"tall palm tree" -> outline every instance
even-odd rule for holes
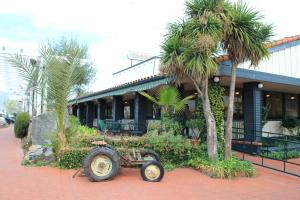
[[[208,94],[208,79],[217,72],[218,66],[214,59],[215,54],[218,50],[223,31],[222,29],[223,23],[218,16],[219,11],[224,2],[221,0],[191,0],[186,3],[187,8],[186,11],[187,16],[185,21],[173,23],[169,27],[169,31],[162,45],[162,57],[161,61],[162,65],[161,70],[164,74],[176,76],[176,81],[181,82],[184,77],[189,78],[193,83],[203,103],[203,111],[206,122],[207,132],[208,154],[210,161],[214,162],[218,160],[217,143],[216,124],[214,116],[212,112]]]
[[[65,128],[65,123],[64,118],[66,111],[68,100],[78,83],[80,83],[82,77],[85,72],[85,64],[82,63],[82,60],[87,59],[88,53],[88,49],[85,45],[81,45],[75,40],[69,40],[64,38],[56,42],[47,44],[42,46],[40,52],[43,59],[46,70],[47,78],[47,86],[48,98],[50,98],[53,103],[54,109],[57,115],[58,135],[60,145],[60,149],[66,145]]]
[[[228,13],[229,23],[222,42],[224,46],[224,49],[227,53],[232,63],[231,70],[231,77],[229,97],[229,103],[228,107],[225,131],[225,159],[229,158],[231,154],[232,125],[233,121],[233,116],[234,96],[235,92],[236,72],[238,65],[245,61],[249,60],[252,66],[256,66],[259,62],[261,60],[268,57],[269,53],[265,43],[269,41],[269,40],[272,35],[272,26],[261,22],[263,18],[258,12],[248,7],[246,3],[236,2],[230,9]]]

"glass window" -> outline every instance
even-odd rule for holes
[[[241,89],[237,89],[235,90],[234,105],[234,111],[233,115],[234,119],[242,119],[243,117],[243,106],[242,95],[242,91]],[[225,88],[224,97],[224,101],[225,117],[227,116],[227,112],[229,101],[229,88]]]
[[[282,119],[283,115],[283,111],[282,107],[283,104],[282,99],[283,101],[282,94],[283,93],[275,92],[265,92],[264,95],[265,103],[264,101],[264,106],[269,108],[268,113],[268,118],[273,119]]]
[[[134,118],[133,113],[134,106],[133,102],[135,101],[132,100],[128,100],[124,101],[124,119],[130,119]]]
[[[293,117],[299,117],[299,112],[298,114],[299,108],[299,97],[296,95],[287,94],[286,96],[285,94],[285,104],[286,116]]]

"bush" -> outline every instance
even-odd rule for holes
[[[199,157],[195,158],[192,159],[188,161],[188,165],[205,173],[214,178],[230,178],[240,176],[244,176],[251,177],[255,175],[255,170],[252,165],[249,161],[244,161],[240,160],[234,156],[231,156],[231,158],[227,160],[221,160],[215,163],[211,163],[207,160],[209,159]]]
[[[65,148],[58,153],[56,159],[57,163],[60,168],[69,169],[77,169],[81,167],[82,167],[83,161],[85,157],[88,153],[91,148]]]
[[[191,145],[190,140],[180,135],[175,135],[173,131],[164,132],[159,134],[156,127],[160,127],[160,123],[156,122],[148,127],[149,132],[142,137],[126,136],[103,136],[98,134],[96,130],[85,127],[78,124],[74,118],[70,122],[70,126],[66,132],[68,142],[68,146],[59,152],[55,152],[57,166],[68,169],[74,169],[81,167],[85,156],[87,155],[92,146],[91,142],[97,140],[104,140],[109,144],[115,147],[138,148],[143,148],[152,149],[158,153],[166,170],[171,170],[179,166],[182,167],[191,167],[207,173],[212,177],[225,178],[229,178],[242,175],[245,176],[252,176],[255,171],[250,162],[241,161],[234,157],[226,161],[223,160],[222,155],[220,155],[220,161],[216,163],[210,163],[207,154],[207,148],[206,144],[198,145]],[[57,143],[57,137],[53,137],[52,144],[54,150]]]
[[[297,127],[298,126],[300,126],[300,123],[298,119],[294,117],[287,117],[283,119],[282,122],[282,126],[288,129],[293,129]]]
[[[18,138],[22,138],[28,135],[27,134],[27,133],[30,122],[30,117],[28,113],[24,112],[20,113],[19,113],[16,118],[15,122],[14,127],[15,136]]]
[[[161,120],[157,120],[154,122],[149,123],[147,128],[147,132],[160,132],[161,134],[165,134],[165,133],[169,134],[180,135],[182,132],[183,128],[181,124],[179,122],[172,118],[168,117],[164,117],[162,121]]]
[[[0,128],[3,128],[8,126],[6,121],[5,118],[1,117],[0,118]]]
[[[300,156],[300,152],[295,150],[291,151],[288,151],[286,155],[284,151],[280,151],[274,152],[265,153],[262,155],[268,158],[280,160],[284,160],[286,156],[286,159],[299,158]]]

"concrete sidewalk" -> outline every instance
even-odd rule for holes
[[[206,200],[204,199],[215,200],[223,199],[238,200],[259,199],[266,200],[270,199],[279,200],[300,200],[300,178],[299,178],[263,168],[257,166],[258,175],[253,178],[238,178],[231,180],[224,180],[212,179],[192,169],[179,169],[166,173],[164,179],[159,183],[153,183],[145,182],[141,179],[139,169],[122,169],[119,175],[111,181],[95,183],[90,183],[86,177],[77,177],[73,179],[74,170],[62,170],[54,168],[44,167],[27,167],[21,166],[22,154],[20,146],[20,141],[14,137],[13,128],[0,128],[0,200],[86,200],[108,200],[112,199],[119,200],[152,200],[163,199]]]

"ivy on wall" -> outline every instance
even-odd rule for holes
[[[222,147],[224,147],[225,140],[224,137],[224,100],[223,98],[225,89],[223,87],[216,83],[210,83],[208,93],[211,104],[212,110],[213,113],[215,118],[217,131],[218,144]]]
[[[224,149],[224,98],[223,100],[224,92],[224,88],[218,84],[214,83],[210,83],[208,93],[210,101],[213,114],[215,118],[216,123],[217,133],[218,143],[220,147],[223,147],[220,149]],[[206,127],[202,104],[200,97],[196,101],[196,109],[194,114],[193,119],[189,120],[187,123],[190,128],[195,128],[196,125],[199,129],[200,133],[200,137],[202,141],[206,141]]]

